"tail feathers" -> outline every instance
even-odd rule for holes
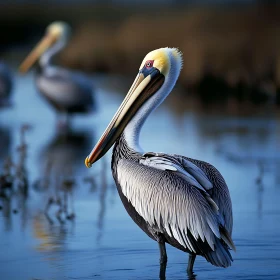
[[[231,266],[231,264],[233,261],[232,257],[228,249],[222,243],[219,239],[218,239],[215,245],[215,249],[213,252],[212,250],[205,254],[205,256],[206,260],[212,264],[212,265],[225,268]]]
[[[229,248],[236,252],[236,248],[230,235],[228,232],[225,228],[220,227],[220,235],[222,240],[227,244]]]

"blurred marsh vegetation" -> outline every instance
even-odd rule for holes
[[[29,45],[34,44],[44,31],[45,27],[54,20],[64,20],[72,24],[74,31],[71,41],[58,58],[58,62],[67,67],[78,69],[89,72],[101,72],[128,75],[134,75],[145,54],[153,49],[166,46],[177,47],[184,53],[184,66],[179,82],[189,95],[199,96],[206,102],[227,100],[232,99],[243,102],[248,100],[256,104],[275,103],[280,105],[280,41],[279,37],[280,23],[280,4],[275,1],[226,1],[222,3],[218,1],[167,1],[77,1],[39,2],[31,1],[0,4],[0,29],[3,51],[11,49],[11,46],[25,46],[27,55]]]

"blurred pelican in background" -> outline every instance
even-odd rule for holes
[[[11,72],[8,66],[2,62],[0,62],[0,107],[4,107],[10,105],[10,98],[12,90],[13,85],[12,76]]]
[[[206,162],[179,155],[149,152],[145,153],[139,145],[139,138],[141,129],[149,114],[160,105],[174,87],[182,67],[182,54],[175,48],[163,48],[151,52],[145,57],[141,65],[137,76],[127,95],[105,131],[85,162],[86,166],[89,167],[106,153],[114,143],[111,167],[120,197],[128,213],[135,222],[149,237],[158,242],[160,251],[160,279],[165,279],[165,272],[167,261],[165,242],[189,254],[188,273],[193,275],[193,266],[197,255],[201,255],[213,265],[220,267],[229,267],[233,261],[229,249],[236,249],[231,237],[233,223],[231,199],[225,180],[216,168]]]
[[[39,67],[36,74],[35,82],[39,91],[46,100],[55,108],[57,112],[65,115],[67,120],[68,114],[81,113],[87,113],[95,109],[95,100],[93,96],[93,92],[92,81],[81,73],[74,72],[60,67],[52,65],[52,58],[65,47],[70,36],[70,28],[68,24],[64,22],[54,22],[47,27],[45,36],[32,51],[22,63],[19,68],[20,73],[26,73],[39,58]]]

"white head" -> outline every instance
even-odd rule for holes
[[[150,52],[145,57],[139,68],[139,72],[136,78],[126,96],[115,115],[100,139],[88,157],[87,157],[85,162],[87,167],[89,167],[106,153],[125,129],[125,134],[130,134],[128,138],[134,143],[142,126],[147,117],[156,107],[160,105],[173,88],[179,76],[183,61],[182,60],[182,55],[178,49],[174,48],[162,48]]]
[[[19,68],[20,73],[26,73],[39,58],[58,41],[62,41],[63,43],[67,42],[69,38],[71,33],[71,29],[69,25],[66,23],[61,21],[57,21],[52,23],[46,28],[46,32],[45,35],[41,40],[30,53],[22,63]]]

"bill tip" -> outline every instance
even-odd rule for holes
[[[85,162],[86,167],[89,168],[93,165],[91,164],[88,157],[86,157]]]

